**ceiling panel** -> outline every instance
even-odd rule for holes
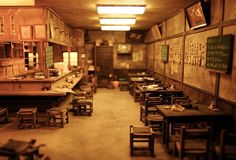
[[[128,0],[130,1],[124,0],[109,0],[111,1],[105,0],[36,0],[36,6],[41,6],[48,7],[52,9],[59,15],[63,18],[65,22],[75,28],[83,28],[89,30],[100,30],[99,19],[99,15],[97,14],[96,5],[100,4],[107,5],[105,4],[120,5],[146,5],[146,9],[144,15],[137,15],[137,19],[136,24],[131,26],[131,30],[146,30],[153,26],[154,24],[158,24],[162,22],[166,19],[169,18],[177,13],[182,9],[196,2],[198,0]]]

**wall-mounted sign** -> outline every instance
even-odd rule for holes
[[[210,37],[207,38],[207,44],[206,63],[206,68],[213,70],[220,73],[228,73],[231,71],[232,65],[232,60],[233,44],[233,40],[234,36],[230,34],[229,34],[227,35],[226,35]]]
[[[15,15],[11,15],[10,18],[10,35],[14,37],[15,35],[16,37],[16,19]]]
[[[0,35],[4,35],[4,17],[2,16],[0,16]]]
[[[161,58],[162,62],[166,63],[168,60],[169,46],[167,45],[162,45],[161,48]]]
[[[126,32],[126,43],[143,43],[144,41],[145,32],[144,31],[134,30],[135,31],[130,31]]]

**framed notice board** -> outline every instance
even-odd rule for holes
[[[206,68],[212,70],[216,72],[223,73],[227,73],[231,72],[232,64],[232,60],[233,44],[233,40],[234,36],[232,34],[228,34],[226,35],[210,37],[207,38],[207,44],[206,63]]]
[[[169,47],[168,45],[162,45],[161,48],[161,58],[162,62],[166,63],[168,61],[168,57]]]

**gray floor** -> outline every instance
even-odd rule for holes
[[[51,127],[47,128],[44,126],[40,126],[36,129],[18,129],[16,126],[16,122],[15,117],[10,117],[10,123],[6,124],[1,124],[0,129],[0,145],[4,144],[10,139],[29,141],[31,139],[37,139],[38,144],[42,143],[46,144],[46,147],[40,149],[40,151],[50,156],[52,160],[99,160],[130,160],[128,159],[137,160],[168,160],[172,158],[167,154],[158,140],[155,143],[155,157],[150,157],[148,153],[138,153],[138,156],[131,157],[129,153],[129,125],[143,126],[143,123],[139,121],[139,105],[133,101],[133,99],[127,91],[120,91],[117,89],[98,89],[98,92],[94,96],[94,112],[91,117],[85,116],[74,116],[71,112],[70,121],[64,128]]]

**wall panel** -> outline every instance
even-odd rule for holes
[[[172,39],[166,41],[166,44],[169,45],[169,50],[168,63],[166,65],[166,76],[172,79],[174,79],[178,81],[181,81],[182,70],[181,68],[182,58],[183,50],[182,52],[183,41],[183,37],[181,37]]]
[[[219,91],[219,96],[223,98],[231,101],[236,103],[236,69],[236,36],[236,25],[228,27],[227,27],[223,29],[223,34],[234,34],[234,46],[233,53],[234,53],[232,61],[233,61],[232,66],[232,70],[231,74],[221,74],[220,80]]]
[[[155,43],[154,58],[154,72],[160,74],[164,74],[164,64],[161,60],[161,46],[165,44],[164,41],[162,42],[157,42]]]
[[[236,19],[236,1],[234,0],[225,0],[225,4],[224,7],[225,5],[224,10],[224,21],[235,19]]]
[[[214,36],[218,34],[218,29],[208,31],[199,33],[186,36],[185,47],[184,76],[184,83],[185,83],[209,92],[214,94],[215,88],[215,73],[210,71],[205,68],[206,58],[206,47],[207,37]]]
[[[182,12],[177,15],[167,20],[167,36],[169,36],[180,33],[184,31],[184,12]]]

